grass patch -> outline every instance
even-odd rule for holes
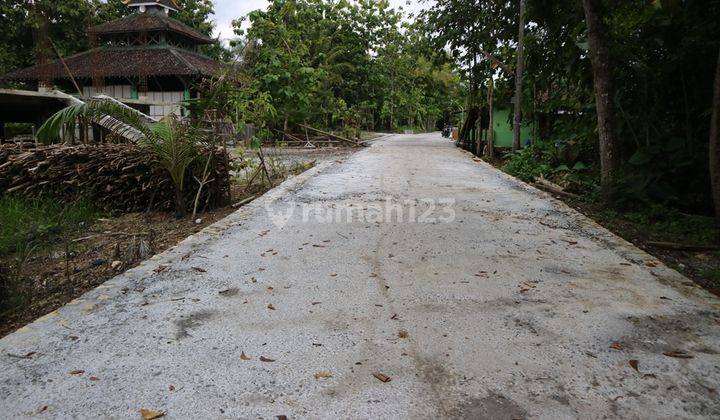
[[[43,242],[51,239],[65,232],[76,229],[104,214],[87,200],[79,200],[68,204],[62,203],[55,199],[47,198],[28,199],[19,197],[5,196],[0,199],[0,256],[25,251],[30,247],[41,246]]]
[[[55,199],[47,198],[32,199],[12,196],[0,197],[0,314],[25,304],[29,295],[29,286],[23,277],[23,269],[26,263],[35,252],[48,246],[62,235],[68,235],[104,214],[85,199],[69,203],[63,203]]]
[[[713,217],[683,214],[674,209],[658,205],[653,205],[641,210],[623,212],[607,209],[597,212],[597,216],[600,222],[607,225],[611,225],[621,220],[628,222],[634,226],[647,239],[674,242],[681,242],[693,245],[708,245],[717,244],[720,237],[720,224]]]

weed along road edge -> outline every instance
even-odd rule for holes
[[[447,418],[566,418],[570,417],[695,418],[720,416],[720,360],[719,301],[658,261],[554,199],[472,158],[436,134],[390,136],[341,161],[327,162],[291,180],[210,228],[52,313],[0,340],[0,412],[9,417],[41,415],[57,417],[139,417],[142,409],[164,414],[168,418],[276,418]]]

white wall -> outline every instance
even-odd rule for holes
[[[111,85],[103,87],[103,94],[110,96],[116,99],[131,99],[132,97],[131,93],[132,89],[130,85]],[[97,93],[96,89],[92,86],[83,87],[83,96],[88,97],[93,96]]]
[[[170,92],[147,92],[147,98],[142,98],[149,102],[154,103],[171,104],[173,105],[150,105],[149,116],[156,118],[161,118],[172,113],[177,115],[181,115],[181,104],[184,98],[184,92],[180,91],[172,91]],[[132,89],[130,85],[110,85],[103,88],[103,94],[110,96],[116,99],[132,99]],[[83,96],[88,97],[95,96],[97,92],[93,86],[83,87]]]
[[[181,115],[181,104],[184,98],[184,93],[181,91],[176,91],[172,92],[147,92],[147,101],[150,102],[169,104],[174,104],[172,105],[151,105],[150,108],[149,115],[155,118],[160,118],[173,113],[177,115]]]

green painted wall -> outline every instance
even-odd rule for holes
[[[493,122],[495,133],[495,146],[502,147],[512,147],[513,133],[512,123],[508,123],[508,119],[511,114],[511,111],[502,109],[496,109],[493,113]],[[525,146],[532,137],[532,123],[526,123],[521,128],[521,146]]]

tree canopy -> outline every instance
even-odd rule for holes
[[[708,137],[712,90],[720,40],[720,1],[638,0],[627,1],[592,0],[598,7],[599,19],[607,30],[604,34],[611,65],[615,116],[614,135],[617,139],[620,167],[614,174],[615,199],[630,205],[641,203],[665,203],[692,212],[709,212],[712,206],[708,173]],[[521,166],[532,171],[524,176],[579,166],[583,171],[565,173],[570,177],[583,177],[589,164],[599,170],[597,119],[588,29],[582,2],[567,0],[528,0],[525,34],[525,63],[522,113],[526,120],[534,120],[539,126],[532,149],[520,157],[534,164]],[[422,16],[435,30],[433,38],[437,46],[447,46],[462,65],[468,80],[482,86],[491,77],[496,78],[496,98],[506,109],[511,106],[514,75],[502,70],[484,54],[483,50],[513,68],[517,45],[518,1],[494,0],[439,0]],[[482,89],[470,95],[484,95]]]

